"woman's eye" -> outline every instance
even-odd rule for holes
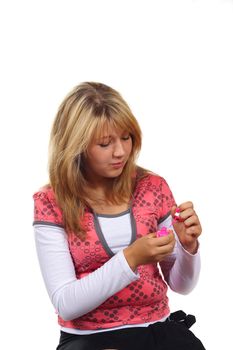
[[[99,146],[104,148],[105,147],[109,146],[110,143],[106,143],[108,144],[99,144]]]
[[[129,135],[126,135],[122,137],[122,140],[126,140],[125,141],[130,139],[131,135],[130,137],[130,133]]]

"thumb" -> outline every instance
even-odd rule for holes
[[[147,237],[150,238],[156,238],[156,232],[151,233],[147,234]]]
[[[172,206],[171,210],[171,214],[172,218],[173,218],[177,208],[178,208],[177,205],[173,205],[175,206]]]

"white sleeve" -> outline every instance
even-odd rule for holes
[[[68,245],[67,236],[63,228],[55,226],[36,224],[34,227],[36,247],[42,275],[50,298],[58,314],[65,320],[71,320],[81,316],[96,308],[108,298],[139,278],[130,268],[124,256],[123,251],[119,252],[98,269],[81,279],[76,278],[74,266]]]
[[[185,250],[181,244],[177,235],[172,225],[172,219],[170,215],[166,220],[159,224],[158,231],[163,226],[173,230],[175,235],[176,241],[175,247],[171,255],[170,255],[160,262],[160,266],[163,273],[165,279],[171,289],[176,292],[182,294],[187,294],[193,290],[197,283],[199,277],[201,264],[200,261],[200,250],[198,245],[198,250],[196,254],[191,254]]]

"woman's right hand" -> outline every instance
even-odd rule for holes
[[[145,236],[138,239],[129,246],[123,250],[126,259],[129,265],[134,272],[138,266],[152,263],[156,263],[162,260],[167,256],[171,254],[174,248],[175,244],[175,238],[174,234],[172,230],[168,230],[169,234],[166,236],[156,238],[156,233],[151,233]]]

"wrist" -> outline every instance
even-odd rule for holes
[[[138,265],[137,264],[133,255],[131,246],[128,247],[123,250],[123,253],[128,264],[132,271],[135,272],[137,268]]]
[[[190,245],[191,244],[187,245],[183,245],[184,249],[189,253],[192,254],[196,254],[198,250],[198,243],[196,240],[194,243]]]

